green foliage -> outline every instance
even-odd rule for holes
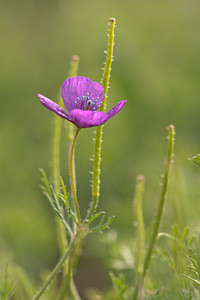
[[[0,300],[10,300],[14,292],[15,288],[8,275],[8,269],[7,267],[5,271],[4,278],[1,280],[0,285]]]
[[[200,154],[197,155],[191,158],[191,161],[195,163],[196,165],[200,166]]]
[[[199,235],[194,237],[193,236],[193,241],[192,246],[194,247],[190,247],[188,250],[188,254],[187,257],[188,261],[187,266],[187,273],[183,275],[190,280],[191,280],[192,283],[194,283],[193,287],[196,288],[198,288],[200,294],[200,237]]]
[[[61,178],[61,182],[63,193],[59,193],[59,199],[57,196],[54,189],[53,185],[49,183],[49,181],[45,173],[41,168],[40,170],[42,175],[42,179],[43,185],[41,187],[49,202],[53,210],[60,219],[65,227],[69,236],[72,237],[72,231],[70,223],[69,216],[70,216],[73,221],[77,224],[77,222],[75,214],[70,207],[68,200],[68,198],[64,184],[63,180]]]
[[[110,273],[110,275],[114,289],[117,291],[117,299],[124,300],[128,300],[130,296],[130,290],[128,293],[128,287],[127,287],[125,282],[125,278],[123,274],[118,275],[120,276],[115,276],[114,273]]]
[[[62,222],[64,225],[68,235],[71,238],[73,234],[73,225],[72,221],[78,224],[73,206],[73,202],[69,201],[69,197],[63,180],[64,179],[60,178],[61,186],[61,191],[57,196],[54,189],[53,184],[50,183],[44,170],[40,169],[42,177],[41,179],[43,184],[41,187],[49,202],[53,210],[57,216]],[[97,232],[101,233],[104,230],[109,228],[115,217],[109,217],[105,221],[105,212],[103,211],[98,213],[92,214],[89,219],[85,219],[84,223],[88,225],[88,233]],[[96,225],[95,222],[99,217],[100,220]]]

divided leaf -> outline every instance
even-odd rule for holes
[[[197,155],[189,159],[191,160],[191,161],[200,167],[200,154],[197,154]]]

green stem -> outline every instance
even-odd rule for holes
[[[164,174],[162,187],[162,191],[160,201],[159,203],[154,225],[152,237],[145,258],[144,262],[143,271],[141,275],[140,285],[140,289],[143,284],[146,273],[149,267],[150,262],[151,260],[152,254],[158,234],[163,213],[164,204],[166,199],[168,185],[169,179],[169,173],[174,151],[174,140],[175,130],[173,125],[168,126],[169,133],[168,138],[169,142],[168,147],[168,152],[166,164]],[[136,286],[134,297],[133,299],[137,299],[138,291],[138,286]]]
[[[33,298],[33,300],[39,300],[51,283],[52,281],[55,277],[59,271],[62,267],[65,261],[69,256],[70,254],[76,246],[79,241],[80,237],[80,231],[78,231],[73,240],[72,240],[64,254],[59,261],[53,270],[49,275],[47,279],[44,283],[40,289]]]
[[[57,195],[59,191],[60,181],[60,141],[61,135],[62,121],[64,120],[56,115],[55,119],[55,123],[53,135],[53,149],[52,153],[53,171],[52,169],[53,176],[53,180],[56,193]],[[71,64],[69,73],[69,77],[73,77],[76,76],[78,67],[79,59],[78,55],[73,55],[71,59]],[[72,128],[73,130],[74,125],[69,122],[68,125],[69,125],[69,129],[68,140],[69,138],[71,142],[73,138],[73,133]],[[58,105],[62,107],[63,107],[63,102],[61,92],[59,94],[59,98]]]
[[[77,128],[74,138],[74,139],[71,146],[70,157],[70,162],[69,169],[70,167],[70,172],[71,188],[74,202],[76,211],[77,219],[79,227],[81,223],[81,218],[79,209],[77,197],[76,192],[75,178],[74,161],[74,157],[75,147],[79,132],[80,132],[80,128]]]
[[[59,192],[60,180],[60,147],[61,131],[63,119],[59,117],[56,114],[55,119],[55,121],[53,135],[53,144],[52,149],[53,147],[52,156],[52,172],[53,180],[56,194],[57,196]],[[61,256],[65,252],[68,243],[66,237],[65,229],[61,221],[59,219],[57,220],[58,236],[59,241]],[[69,76],[70,77],[76,76],[78,68],[79,61],[79,57],[77,55],[73,55],[71,59],[70,67]],[[69,130],[68,137],[70,140],[73,139],[73,127],[74,125],[69,122]],[[63,102],[61,92],[59,94],[59,98],[58,105],[62,107],[63,107]],[[67,263],[64,269],[65,269],[65,273],[67,273]]]
[[[68,77],[73,77],[77,76],[78,67],[79,63],[79,56],[75,55],[73,55],[71,59],[71,61],[69,75]],[[60,290],[61,292],[66,285],[66,282],[68,282],[69,271],[68,260],[66,260],[65,263],[63,271],[63,275],[60,286]],[[71,148],[71,144],[73,140],[74,134],[74,127],[75,127],[72,123],[68,122],[67,125],[67,138],[69,146],[69,150]],[[59,231],[64,234],[61,237],[61,238],[63,242],[63,246],[65,246],[65,248],[63,250],[64,252],[67,246],[67,243],[65,243],[65,241],[67,242],[66,234],[65,235],[65,230]],[[73,158],[73,167],[75,170],[75,163]],[[61,224],[62,228],[63,230],[63,224]],[[69,209],[69,207],[66,208]],[[75,178],[74,181],[75,183]]]
[[[114,31],[116,23],[116,22],[115,18],[110,18],[109,21],[109,28],[108,41],[106,55],[106,60],[103,74],[102,81],[102,85],[104,89],[104,99],[102,104],[100,108],[100,111],[105,111],[106,107],[107,91],[108,93],[109,82],[111,70],[111,67],[113,59],[114,40]]]
[[[64,120],[56,115],[53,136],[53,150],[52,154],[53,170],[52,169],[53,177],[53,181],[56,195],[58,195],[59,191],[60,181],[60,143],[61,135],[62,121]],[[66,236],[65,229],[60,219],[57,219],[57,226],[58,238],[60,249],[60,253],[62,256],[67,247],[68,242],[67,241]],[[61,107],[62,103],[62,97],[60,92],[59,97],[59,104]],[[66,274],[67,270],[67,264],[66,264],[64,269]]]
[[[136,189],[134,200],[134,211],[136,212],[137,232],[137,255],[135,260],[136,262],[137,283],[136,286],[135,291],[135,295],[133,299],[137,299],[135,298],[139,291],[139,298],[142,298],[142,294],[141,277],[143,269],[143,263],[144,247],[145,231],[143,217],[143,209],[142,204],[144,188],[145,177],[143,175],[139,175],[137,178]]]
[[[67,291],[70,290],[71,295],[73,298],[73,300],[80,300],[80,297],[77,290],[75,285],[73,279],[74,270],[76,270],[78,259],[80,255],[82,244],[84,237],[84,235],[82,235],[80,239],[79,237],[79,241],[74,248],[72,253],[71,253],[68,270],[68,274],[65,281],[65,285],[62,285],[58,295],[57,300],[63,300],[67,294]],[[81,224],[79,228],[79,230],[87,234],[88,227],[84,224]]]
[[[59,179],[60,173],[60,141],[61,135],[62,119],[56,115],[55,118],[55,122],[53,134],[53,149],[52,153],[53,171],[52,169],[53,175],[53,180],[56,194],[60,193],[59,192],[59,187],[60,183]],[[59,95],[59,100],[58,104],[61,105],[62,105],[62,97],[60,92]]]
[[[77,76],[78,71],[79,61],[80,60],[79,56],[75,55],[73,55],[71,59],[71,66],[70,68],[69,77],[73,77]],[[74,134],[74,130],[75,126],[72,123],[68,122],[67,125],[67,137],[69,144],[71,144],[73,140]]]
[[[100,170],[101,152],[102,142],[103,128],[103,124],[102,126],[98,126],[96,130],[95,144],[94,153],[93,167],[92,188],[92,199],[88,213],[87,219],[88,218],[89,220],[94,213],[98,205],[99,198],[100,194]],[[110,74],[111,70],[111,66],[113,58],[114,38],[115,19],[114,18],[110,18],[109,22],[110,28],[109,26],[108,42],[106,55],[106,59],[102,80],[102,85],[104,89],[104,99],[102,104],[100,108],[101,111],[105,111],[106,106],[106,102],[109,84]]]

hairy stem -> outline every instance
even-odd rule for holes
[[[170,125],[168,128],[169,133],[168,138],[168,151],[163,180],[161,196],[158,207],[156,215],[155,220],[152,236],[150,242],[144,261],[143,271],[141,275],[140,287],[143,285],[144,279],[149,266],[151,260],[152,254],[158,234],[162,217],[163,213],[164,204],[166,199],[169,177],[170,168],[172,161],[174,150],[174,142],[175,130],[173,125]],[[138,293],[138,286],[136,286],[134,297],[133,299],[137,299]]]
[[[101,152],[102,142],[103,128],[103,124],[102,126],[98,126],[96,130],[95,143],[94,153],[93,164],[92,188],[92,200],[90,204],[90,208],[89,209],[87,218],[89,219],[94,213],[98,205],[99,198],[100,194],[100,172]],[[115,19],[114,18],[110,18],[109,23],[108,45],[107,46],[106,59],[102,80],[102,85],[104,89],[104,97],[103,102],[100,108],[101,111],[105,111],[106,105],[107,94],[109,85],[110,74],[111,70],[111,66],[113,58],[114,38]]]

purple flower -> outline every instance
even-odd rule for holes
[[[67,112],[60,107],[59,105],[47,98],[42,95],[38,94],[39,99],[40,97],[41,104],[61,117],[73,123],[79,128],[85,128],[97,126],[102,125],[120,111],[127,101],[126,100],[122,100],[107,113],[101,111],[97,111],[100,107],[103,101],[104,97],[104,89],[99,83],[95,82],[88,78],[84,77],[76,76],[78,77],[72,77],[65,80],[62,87],[62,96],[64,104],[67,110]]]

